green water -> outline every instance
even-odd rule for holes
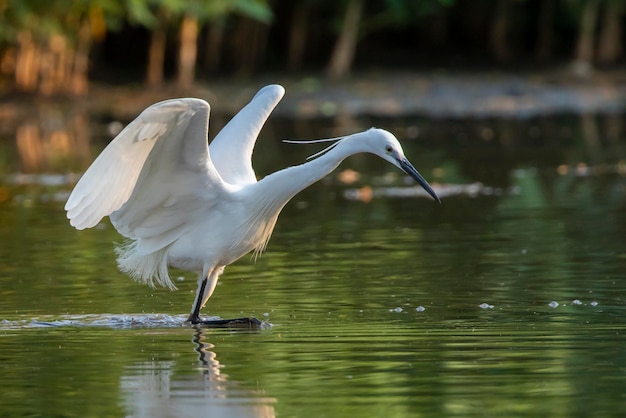
[[[173,272],[179,292],[147,288],[116,271],[112,244],[122,240],[107,221],[92,230],[75,231],[68,225],[62,207],[70,185],[44,185],[37,178],[19,183],[10,174],[20,171],[21,155],[9,134],[2,138],[3,179],[0,199],[0,417],[451,417],[573,417],[622,417],[626,412],[626,185],[623,122],[601,118],[593,119],[596,135],[589,137],[589,121],[574,118],[534,121],[361,121],[405,133],[420,125],[419,138],[404,141],[406,154],[444,196],[441,206],[423,197],[381,197],[391,189],[404,187],[402,176],[372,155],[355,157],[342,166],[362,173],[356,184],[344,185],[336,174],[296,197],[284,210],[266,253],[255,262],[249,256],[228,267],[203,313],[225,317],[255,315],[272,326],[258,331],[196,329],[183,325],[195,292],[195,278],[191,273]],[[314,151],[280,144],[280,137],[324,136],[327,131],[281,121],[264,133],[255,165],[261,174],[298,162]],[[365,186],[372,187],[374,197],[368,202],[348,199]],[[82,165],[75,161],[51,164],[42,172],[64,173],[65,164]],[[104,144],[96,139],[89,147],[95,154]],[[534,128],[544,134],[538,140]]]

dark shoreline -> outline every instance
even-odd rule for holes
[[[596,72],[586,78],[576,78],[566,71],[518,74],[506,73],[431,73],[387,72],[357,75],[346,81],[332,82],[317,77],[264,76],[251,80],[218,80],[208,83],[199,83],[192,88],[181,90],[170,83],[157,90],[147,89],[140,84],[114,86],[93,84],[88,96],[75,98],[63,97],[44,97],[24,95],[5,95],[0,102],[0,120],[21,119],[32,115],[33,109],[64,107],[69,111],[84,110],[122,120],[130,120],[152,103],[174,97],[202,97],[211,104],[213,114],[230,115],[236,113],[264,84],[281,83],[288,91],[274,113],[279,116],[293,118],[311,118],[364,115],[381,117],[420,116],[439,118],[483,118],[494,117],[521,118],[536,117],[554,114],[617,113],[626,111],[626,71]]]

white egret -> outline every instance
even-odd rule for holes
[[[65,206],[71,225],[80,230],[95,226],[107,215],[119,233],[130,240],[116,249],[118,268],[134,279],[152,286],[156,284],[175,290],[167,266],[198,272],[198,288],[188,321],[194,324],[213,324],[200,318],[200,311],[214,291],[217,282],[225,267],[249,252],[259,253],[264,251],[281,210],[294,195],[331,172],[348,156],[363,152],[375,154],[401,169],[417,181],[435,200],[440,201],[434,191],[407,159],[398,140],[390,132],[374,128],[338,139],[308,162],[280,170],[257,181],[251,162],[254,144],[263,125],[284,94],[284,88],[278,85],[263,87],[244,108],[225,126],[208,146],[209,104],[202,99],[186,98],[163,101],[147,108],[118,135],[99,155],[76,185]]]

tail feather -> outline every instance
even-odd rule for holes
[[[146,255],[139,255],[137,251],[137,246],[138,242],[135,240],[131,240],[123,244],[117,246],[115,250],[119,270],[127,274],[134,280],[150,286],[154,288],[157,284],[172,290],[177,290],[169,275],[167,257],[169,248],[167,247]]]

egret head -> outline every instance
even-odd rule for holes
[[[393,134],[385,130],[373,128],[365,132],[371,139],[368,143],[369,148],[368,151],[386,160],[399,168],[416,181],[425,189],[428,194],[434,198],[437,202],[441,203],[440,199],[428,183],[409,161],[405,156],[402,148],[399,142]]]
[[[324,149],[308,157],[307,160],[317,159],[322,156],[339,155],[343,159],[350,155],[360,152],[365,152],[374,154],[396,166],[418,182],[426,191],[431,196],[438,202],[441,203],[440,199],[428,183],[406,158],[399,142],[394,135],[384,129],[371,128],[371,129],[351,135],[341,137],[312,140],[282,140],[287,143],[304,144],[331,142],[333,143]]]

